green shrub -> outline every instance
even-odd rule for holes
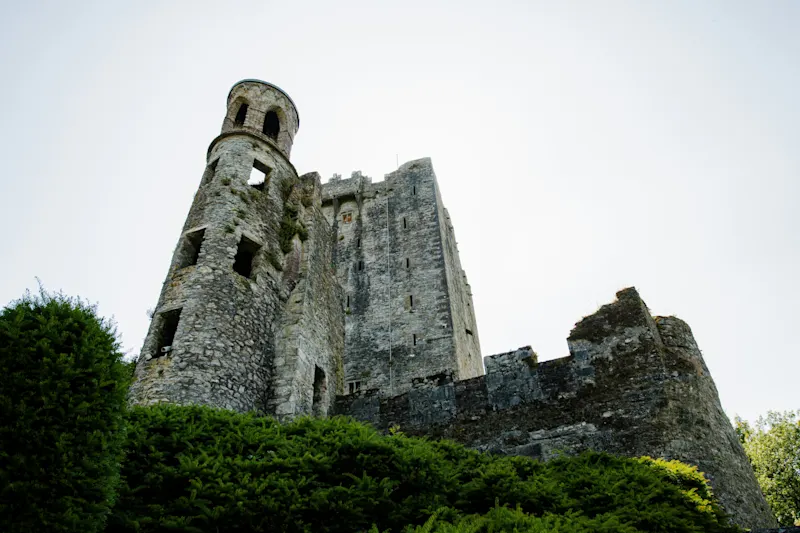
[[[207,408],[164,405],[131,410],[127,447],[118,502],[109,521],[109,531],[259,532],[276,531],[340,532],[365,531],[463,531],[519,531],[722,532],[737,531],[729,526],[696,470],[664,469],[663,465],[594,453],[542,463],[527,458],[489,456],[447,441],[436,442],[408,437],[398,432],[387,437],[366,426],[346,419],[301,419],[285,425],[263,418]],[[702,490],[694,485],[700,479]]]
[[[754,426],[737,417],[736,422],[736,429],[765,497],[776,517],[780,525],[787,526],[795,525],[800,526],[800,410],[783,412],[769,411],[766,417],[760,417]]]
[[[27,296],[3,309],[0,315],[0,433],[0,530],[6,532],[55,531],[78,531],[90,533],[101,530],[113,501],[118,477],[119,454],[124,436],[123,411],[130,371],[122,361],[114,330],[110,324],[98,318],[94,308],[80,301],[42,292],[39,296]]]

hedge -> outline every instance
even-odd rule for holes
[[[94,307],[80,301],[42,292],[37,296],[28,295],[4,308],[0,314],[0,423],[0,530],[7,532],[46,531],[50,532],[75,531],[90,533],[101,531],[114,500],[119,468],[120,452],[124,437],[124,406],[128,380],[112,325],[97,317]]]
[[[132,408],[118,502],[109,520],[109,531],[251,532],[460,531],[518,531],[736,532],[715,502],[704,478],[695,469],[671,462],[627,459],[591,452],[575,458],[562,458],[544,463],[525,458],[487,455],[447,441],[435,442],[396,434],[385,437],[369,427],[347,419],[301,419],[282,425],[270,419],[201,407],[162,406]]]

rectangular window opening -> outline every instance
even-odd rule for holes
[[[204,228],[186,234],[182,239],[181,244],[181,248],[179,256],[179,261],[178,268],[181,269],[189,266],[196,265],[198,260],[202,243],[204,238],[205,228]]]
[[[413,295],[409,295],[409,306],[413,308],[414,304]]]
[[[327,402],[325,402],[325,398],[327,391],[327,382],[325,372],[319,367],[315,365],[312,404],[312,416],[325,416],[327,413]]]
[[[406,268],[410,268],[410,259],[408,258],[405,259],[405,264]]]
[[[412,186],[412,195],[416,195],[416,187],[414,186]]]
[[[350,298],[349,294],[346,298],[346,308],[349,308],[350,306]]]
[[[239,274],[247,278],[251,277],[253,268],[254,260],[259,249],[260,249],[260,245],[242,235],[239,242],[233,266],[233,270]]]
[[[201,186],[207,185],[212,182],[215,174],[219,158],[218,158],[207,166],[202,178],[201,182]]]
[[[343,223],[348,224],[352,222],[352,212],[342,213],[342,221]]]
[[[177,330],[182,309],[176,309],[160,313],[160,324],[158,334],[157,350],[153,357],[159,357],[167,355],[172,351],[172,347]]]
[[[403,228],[406,229],[407,227],[407,221],[405,217],[403,217]]]
[[[353,381],[348,383],[348,390],[349,394],[352,394],[356,392],[359,392],[361,388],[361,382],[359,381]]]
[[[357,265],[357,269],[360,271],[362,271],[364,268],[364,261],[358,261]]]
[[[416,334],[412,334],[412,338],[413,346],[416,346],[417,344],[417,336]]]
[[[268,183],[271,169],[259,161],[258,160],[254,160],[250,175],[247,184],[258,190],[263,191]]]
[[[361,239],[359,238],[357,238],[356,245],[357,248],[360,248],[361,246]]]
[[[465,329],[465,331],[468,335],[472,336],[473,334],[473,332],[469,329]]]

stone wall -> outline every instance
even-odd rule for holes
[[[460,264],[451,225],[444,209],[433,169],[429,158],[406,163],[378,184],[357,172],[347,180],[336,177],[323,186],[323,211],[334,232],[334,255],[338,278],[345,291],[342,307],[345,314],[345,378],[348,389],[379,389],[381,393],[391,395],[410,390],[413,378],[451,370],[461,379],[481,374],[483,370],[470,291]]]
[[[568,340],[570,356],[540,363],[530,347],[486,358],[486,375],[457,382],[452,371],[417,380],[406,394],[385,398],[373,390],[337,398],[336,412],[367,421],[384,430],[396,425],[407,434],[453,439],[480,450],[547,459],[559,454],[592,449],[633,457],[646,455],[676,459],[699,466],[709,479],[724,506],[740,525],[767,527],[776,525],[729,420],[722,410],[714,384],[688,326],[675,317],[652,317],[634,289],[626,289],[617,294],[618,300],[577,323]]]
[[[332,232],[320,209],[321,187],[319,174],[311,173],[301,177],[301,182],[289,200],[301,204],[304,197],[309,205],[304,211],[303,223],[309,228],[309,238],[304,242],[295,236],[292,253],[301,256],[298,276],[287,302],[277,336],[278,349],[274,364],[273,394],[267,411],[281,418],[310,413],[319,416],[327,415],[329,407],[333,405],[336,395],[343,393],[344,316],[341,308],[342,290],[332,266]],[[314,398],[315,393],[323,396]]]

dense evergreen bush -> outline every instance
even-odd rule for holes
[[[594,453],[542,463],[525,458],[484,455],[450,442],[433,442],[397,434],[387,437],[366,426],[344,419],[301,419],[285,425],[263,418],[207,408],[166,405],[132,409],[118,502],[110,518],[108,531],[258,532],[279,531],[337,532],[368,531],[428,531],[447,532],[510,531],[725,532],[733,531],[714,501],[702,475],[683,465],[661,461],[625,459]]]
[[[0,481],[0,530],[7,532],[101,531],[113,499],[118,476],[120,448],[124,439],[123,410],[129,378],[121,360],[114,330],[110,324],[98,318],[92,306],[58,295],[49,295],[43,292],[38,296],[27,296],[3,309],[0,315]]]

